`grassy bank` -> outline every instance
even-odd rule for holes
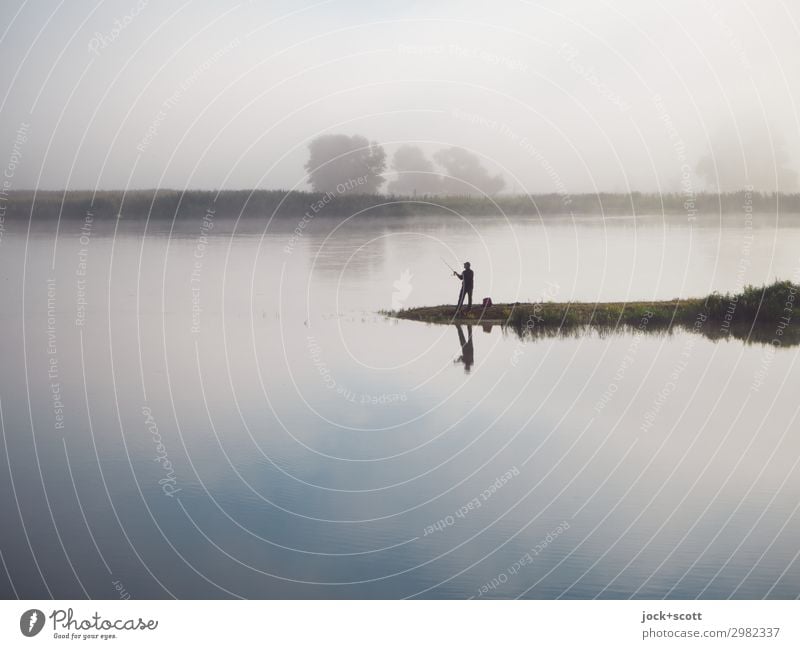
[[[646,331],[664,331],[676,327],[692,330],[712,338],[734,337],[778,344],[798,344],[800,337],[800,287],[788,281],[777,281],[771,285],[759,287],[748,286],[736,294],[713,293],[707,297],[656,301],[580,303],[560,303],[552,302],[496,304],[486,309],[475,305],[470,311],[456,314],[454,305],[412,308],[386,314],[397,318],[438,324],[497,325],[510,328],[523,336],[546,336],[578,333],[587,327],[596,328],[602,332],[609,332],[619,328]]]

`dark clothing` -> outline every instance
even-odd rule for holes
[[[464,301],[465,295],[468,299],[468,310],[472,305],[472,296],[473,290],[471,286],[467,289],[463,283],[459,293],[458,304],[458,310],[462,307]]]
[[[471,268],[465,268],[462,274],[455,273],[458,278],[462,280],[462,284],[458,300],[458,309],[460,309],[463,304],[465,297],[468,297],[468,308],[471,308],[472,304],[473,283],[474,279],[474,273]]]
[[[467,291],[472,292],[473,286],[474,272],[470,269],[465,269],[462,274],[456,273],[460,280],[461,278],[464,287]]]

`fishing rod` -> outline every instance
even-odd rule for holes
[[[440,258],[447,267],[454,273],[456,273],[455,269],[452,268],[449,263],[448,264],[444,258],[440,256]]]

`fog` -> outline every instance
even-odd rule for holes
[[[458,147],[451,147],[437,151],[432,155],[435,163],[428,159],[421,148],[413,145],[402,145],[395,151],[392,161],[392,170],[397,178],[389,184],[389,191],[396,194],[411,195],[423,194],[456,195],[492,195],[501,191],[506,184],[501,174],[490,176],[477,154]]]
[[[143,0],[110,1],[92,4],[5,0],[2,33],[0,152],[6,188],[310,188],[307,166],[310,141],[322,134],[360,135],[382,147],[387,157],[386,181],[380,191],[413,191],[391,165],[404,146],[437,173],[464,166],[436,152],[459,150],[478,175],[468,181],[490,192],[695,191],[720,188],[797,191],[800,165],[800,122],[796,106],[800,87],[800,6],[784,2],[520,2],[215,2],[159,3]]]

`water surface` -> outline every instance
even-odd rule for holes
[[[670,299],[794,277],[800,264],[800,218],[727,214],[690,223],[684,217],[501,219],[314,219],[296,236],[293,224],[198,216],[178,225],[122,219],[114,225],[65,220],[60,227],[7,223],[0,245],[3,459],[0,463],[4,597],[116,598],[121,585],[132,597],[495,598],[794,598],[800,586],[798,502],[797,347],[673,332],[591,331],[521,340],[510,331],[396,321],[378,314],[383,309],[453,302],[459,286],[443,263],[470,260],[476,272],[476,297],[498,301]]]

